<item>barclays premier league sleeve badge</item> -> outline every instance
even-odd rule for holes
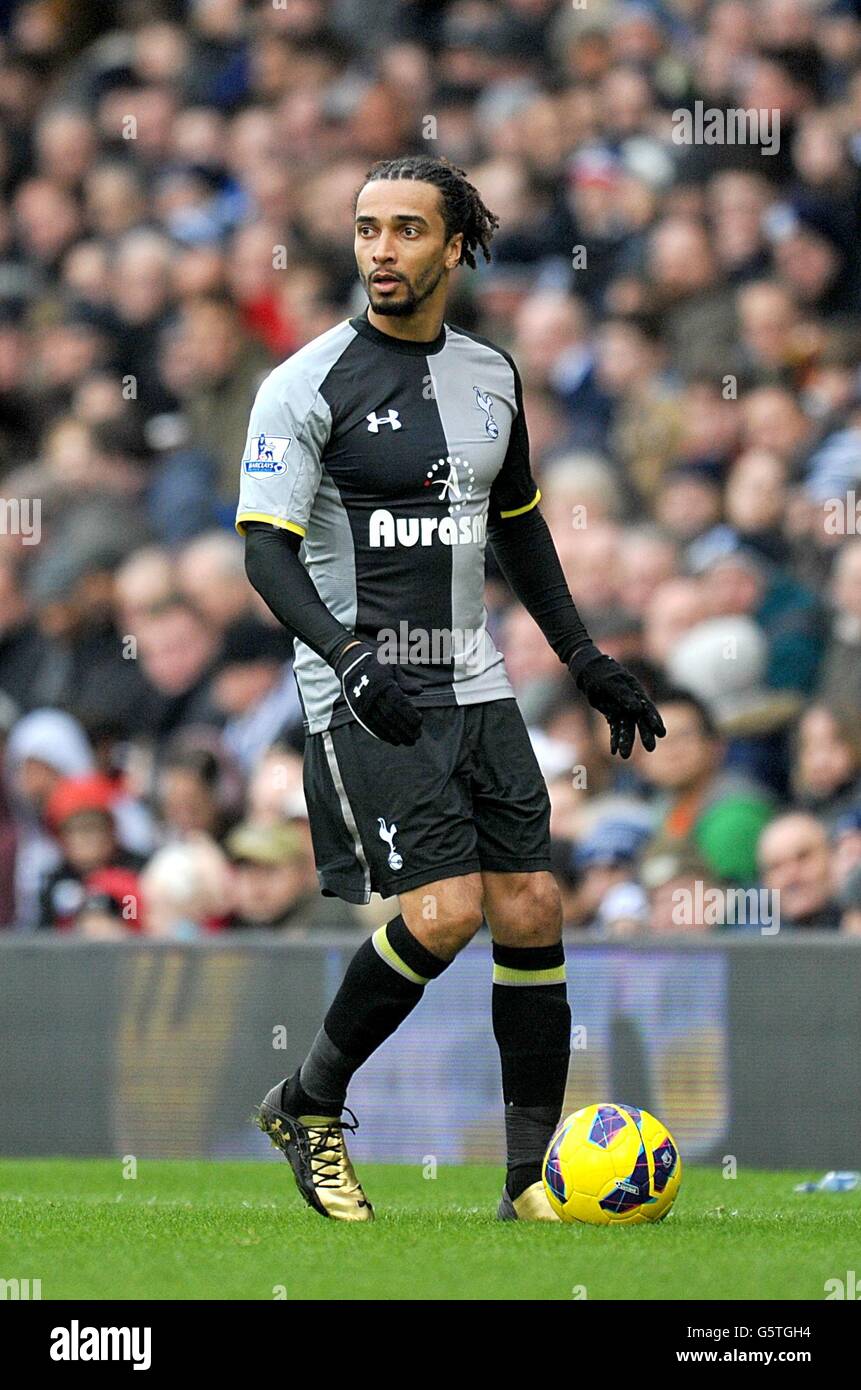
[[[252,442],[243,463],[244,471],[251,476],[267,476],[283,474],[287,470],[286,456],[292,441],[292,437],[281,437],[261,433]]]

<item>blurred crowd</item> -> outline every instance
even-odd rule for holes
[[[669,732],[653,754],[610,760],[607,734],[488,557],[487,609],[551,793],[553,850],[568,926],[620,938],[645,931],[722,931],[758,921],[695,905],[729,903],[732,889],[779,894],[779,925],[861,932],[861,9],[858,0],[433,0],[14,0],[0,7],[0,633],[0,925],[114,939],[136,932],[181,940],[214,931],[265,929],[299,937],[328,927],[367,930],[392,914],[378,899],[366,912],[318,894],[302,785],[302,725],[288,639],[248,585],[233,519],[250,403],[263,375],[300,346],[364,306],[352,254],[352,198],[372,160],[408,152],[442,154],[465,169],[501,222],[491,264],[455,272],[449,320],[510,348],[522,374],[534,470],[570,586],[595,641],[637,673],[657,699]],[[702,109],[779,113],[770,148],[732,140],[684,144],[674,112]]]

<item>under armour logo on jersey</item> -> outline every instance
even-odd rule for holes
[[[368,414],[366,418],[369,422],[368,427],[368,431],[375,434],[378,433],[381,425],[390,425],[393,431],[402,428],[402,423],[399,418],[399,412],[394,409],[389,409],[387,417],[378,417],[375,411]]]
[[[482,392],[480,388],[476,386],[474,387],[476,406],[486,413],[485,429],[488,436],[493,439],[497,438],[499,434],[499,428],[498,424],[492,417],[493,400],[490,396]]]
[[[357,685],[353,687],[353,694],[355,698],[359,698],[361,694],[362,689],[368,685],[369,683],[367,675],[363,675]]]
[[[394,838],[398,828],[394,823],[390,827],[386,826],[385,818],[378,816],[379,832],[380,838],[389,845],[389,853],[387,859],[388,864],[391,869],[397,871],[403,867],[403,859],[401,855],[394,847]]]

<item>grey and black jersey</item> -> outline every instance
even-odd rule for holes
[[[510,355],[484,340],[446,323],[431,344],[398,340],[376,329],[364,315],[342,322],[295,353],[266,377],[254,401],[243,462],[236,525],[240,533],[249,519],[267,522],[302,536],[301,556],[323,602],[344,626],[379,647],[381,658],[400,662],[420,681],[418,705],[468,705],[513,696],[501,657],[487,633],[484,600],[484,553],[488,529],[533,508],[541,497],[531,473],[519,378]],[[349,719],[334,671],[298,639],[295,666],[309,733],[320,733]]]

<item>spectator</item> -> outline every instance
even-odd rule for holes
[[[806,708],[797,725],[795,755],[793,762],[793,799],[799,808],[811,811],[828,827],[852,810],[861,798],[861,736],[856,715],[845,705],[835,707],[825,703],[813,703]]]
[[[721,511],[721,477],[719,469],[710,464],[680,463],[666,469],[659,480],[653,500],[655,519],[679,546],[686,546],[711,530],[719,522]]]
[[[822,823],[809,813],[794,812],[777,817],[763,830],[756,847],[763,884],[768,891],[779,896],[779,923],[782,928],[796,928],[836,930],[839,926],[839,909],[834,897],[833,875],[827,834]]]
[[[328,902],[319,895],[313,858],[302,836],[287,824],[257,825],[246,823],[235,827],[226,840],[226,850],[234,869],[234,915],[229,925],[235,929],[274,930],[301,937],[325,927],[354,927],[358,924],[349,904]]]
[[[257,596],[250,592],[245,574],[243,545],[237,534],[215,529],[197,536],[182,547],[176,559],[176,580],[178,589],[212,624],[221,634],[232,623],[246,617],[252,602],[256,602]]]
[[[690,691],[708,706],[719,735],[725,740],[724,769],[735,769],[782,798],[788,789],[790,769],[789,733],[791,720],[797,714],[801,701],[792,691],[775,691],[766,686],[767,646],[763,631],[748,617],[712,618],[693,627],[679,640],[667,659],[666,670],[673,683]]]
[[[714,359],[732,365],[736,323],[733,298],[727,287],[721,284],[719,267],[706,227],[696,219],[679,216],[665,218],[654,229],[649,242],[648,261],[655,308],[659,314],[671,361],[682,372],[697,368],[709,369]]]
[[[555,394],[565,408],[570,443],[583,448],[603,448],[610,414],[610,402],[597,384],[594,354],[589,339],[585,307],[572,297],[550,290],[537,292],[522,304],[516,316],[514,350],[525,383],[546,388]]]
[[[764,381],[785,379],[796,365],[800,352],[802,330],[799,309],[789,288],[772,281],[764,280],[747,284],[738,291],[736,301],[739,323],[739,334],[745,366],[756,379]]]
[[[39,916],[39,896],[43,878],[59,864],[59,852],[44,823],[44,811],[51,793],[64,777],[82,776],[94,770],[92,752],[80,725],[65,712],[47,709],[31,711],[12,726],[5,752],[7,782],[17,821],[16,888],[18,922],[24,926],[35,926]]]
[[[72,926],[88,899],[97,894],[111,894],[119,903],[121,921],[130,929],[140,928],[139,888],[137,874],[144,862],[143,857],[124,851],[119,843],[112,809],[117,795],[115,786],[99,773],[93,776],[64,779],[55,786],[45,806],[45,820],[60,846],[62,860],[43,882],[40,898],[40,927],[65,929]]]
[[[138,652],[142,673],[147,683],[146,726],[163,738],[184,726],[199,724],[217,727],[224,721],[212,701],[212,680],[218,664],[218,635],[212,625],[196,607],[174,593],[148,609],[137,630]]]
[[[612,922],[619,935],[619,894],[614,891],[624,887],[636,887],[636,867],[640,851],[651,836],[647,817],[634,820],[598,819],[581,840],[577,849],[575,862],[580,874],[578,902],[587,921],[606,927]],[[626,912],[636,915],[629,906]],[[608,905],[606,899],[615,894]]]
[[[146,936],[181,941],[194,940],[225,925],[230,891],[229,867],[221,850],[204,835],[197,835],[183,843],[178,843],[158,849],[142,871],[140,881]]]
[[[626,534],[626,543],[620,556],[620,573],[618,583],[619,597],[626,611],[641,618],[645,617],[653,597],[661,587],[678,574],[678,551],[672,540],[656,528],[644,527],[629,529]]]
[[[124,635],[136,633],[141,623],[150,612],[157,611],[174,593],[173,563],[167,550],[156,546],[138,548],[115,571],[113,600],[118,629]]]
[[[654,933],[688,933],[715,930],[724,924],[726,913],[720,879],[714,876],[698,851],[692,845],[668,847],[660,844],[652,847],[644,856],[642,863],[642,881],[648,897],[647,927]]]
[[[217,463],[217,489],[226,509],[235,510],[236,470],[246,440],[249,408],[260,382],[273,364],[267,353],[243,332],[236,310],[228,299],[208,297],[185,307],[177,328],[177,351],[184,356],[183,379],[174,383],[186,411],[195,440]]]
[[[758,834],[773,815],[771,801],[755,783],[735,773],[721,771],[721,743],[712,717],[700,700],[684,691],[667,691],[657,703],[668,732],[653,755],[635,754],[641,774],[658,794],[659,826],[647,849],[654,857],[663,852],[698,856],[701,863],[717,879],[748,885],[756,878],[755,846]]]
[[[220,669],[214,679],[213,701],[226,720],[222,733],[223,747],[247,773],[284,729],[290,726],[301,727],[302,714],[292,674],[292,664],[286,659],[291,655],[289,638],[283,630],[248,617],[233,623],[226,631],[222,648]]]
[[[838,895],[842,895],[851,881],[853,886],[857,878],[857,871],[861,863],[861,801],[843,815],[834,823],[832,831],[832,860],[834,880]]]
[[[693,578],[673,578],[659,584],[645,605],[644,649],[647,657],[662,669],[685,634],[707,617],[706,600],[703,585]]]
[[[677,456],[683,431],[683,413],[677,391],[666,369],[666,355],[657,320],[645,314],[631,314],[606,318],[595,333],[596,381],[610,398],[612,411],[607,445],[641,495],[651,497],[665,468]]]
[[[701,561],[695,547],[692,556],[693,567],[701,567],[707,606],[714,617],[748,616],[769,636],[767,658],[763,675],[765,684],[775,690],[793,690],[809,695],[815,688],[822,652],[820,608],[812,592],[792,579],[786,572],[773,566],[761,551],[737,544],[731,534],[713,535],[714,550],[710,557],[707,553],[708,537],[700,543],[701,550],[706,553]]]
[[[789,559],[789,545],[782,533],[783,519],[787,501],[787,472],[785,463],[776,455],[764,451],[749,450],[739,454],[732,465],[728,476],[725,497],[727,522],[734,530],[742,545],[760,553],[776,564],[785,564]]]
[[[21,583],[21,579],[10,557],[0,557],[0,689],[20,708],[27,708],[32,698],[32,675],[45,656],[45,641],[32,620],[30,605]]]
[[[203,745],[197,732],[184,739],[177,739],[167,749],[156,773],[155,800],[158,818],[165,839],[169,841],[204,835],[220,843],[236,816],[239,788],[225,755]]]
[[[856,706],[855,694],[861,689],[861,538],[850,540],[836,557],[831,592],[833,611],[831,630],[824,658],[820,693],[827,699],[835,701],[851,701]]]

